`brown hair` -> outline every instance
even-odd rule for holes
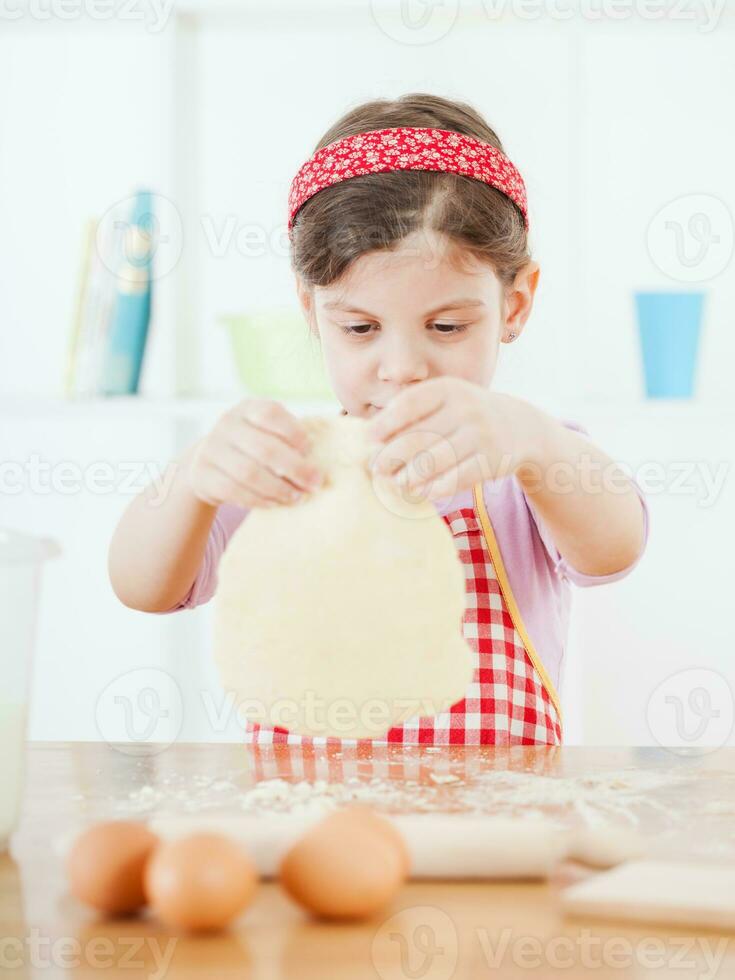
[[[427,171],[396,171],[353,177],[316,193],[299,210],[292,229],[291,266],[307,287],[329,285],[339,280],[354,261],[366,252],[396,248],[404,238],[418,231],[440,233],[454,246],[452,257],[461,262],[462,250],[491,265],[503,285],[508,287],[530,258],[526,231],[521,210],[500,191],[480,181],[451,173]],[[341,117],[322,137],[313,152],[341,138],[367,131],[405,126],[442,128],[478,138],[504,152],[500,139],[477,111],[467,104],[424,93],[412,93],[393,100],[381,99],[362,103]]]

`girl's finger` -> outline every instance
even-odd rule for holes
[[[444,393],[442,387],[428,382],[421,382],[397,395],[391,402],[369,421],[368,436],[378,442],[385,442],[408,426],[418,422],[437,412],[444,403]]]
[[[235,408],[236,417],[244,420],[254,427],[266,432],[274,434],[301,454],[306,454],[310,446],[308,434],[298,420],[280,403],[276,401],[256,399],[248,399]]]
[[[447,471],[435,479],[415,486],[408,491],[412,499],[434,499],[451,496],[462,490],[469,489],[475,484],[483,480],[483,462],[478,456],[474,455],[463,459],[458,465]]]
[[[311,491],[321,485],[321,475],[317,467],[303,455],[291,446],[286,444],[279,436],[252,426],[249,422],[241,421],[229,433],[231,447],[256,459],[278,479],[286,479],[303,490]]]
[[[200,498],[215,506],[225,502],[235,504],[246,509],[250,509],[257,506],[266,507],[281,506],[274,501],[261,496],[251,489],[243,487],[232,479],[229,474],[218,468],[211,463],[207,474],[205,491]]]
[[[441,438],[418,454],[404,468],[394,475],[394,479],[401,481],[399,485],[411,488],[417,487],[437,479],[447,472],[455,468],[465,459],[477,452],[476,438],[466,426],[455,431],[445,438]]]
[[[414,456],[430,446],[447,437],[457,428],[455,413],[449,411],[447,405],[444,408],[418,423],[416,428],[404,430],[388,442],[371,460],[373,472],[389,475],[396,472],[411,461]]]
[[[297,501],[299,490],[285,480],[276,476],[257,459],[235,447],[224,445],[219,448],[214,465],[241,488],[277,503],[284,504]]]

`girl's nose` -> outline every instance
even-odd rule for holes
[[[378,374],[378,379],[399,386],[408,384],[426,379],[429,375],[429,367],[421,352],[407,345],[393,345],[382,353]]]

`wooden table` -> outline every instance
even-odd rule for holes
[[[106,977],[205,978],[277,978],[323,980],[333,977],[447,980],[451,978],[552,976],[609,978],[735,977],[735,936],[564,918],[557,902],[558,889],[586,872],[566,863],[553,880],[543,883],[409,882],[390,907],[369,923],[337,925],[312,921],[271,882],[263,882],[253,905],[227,934],[210,937],[179,936],[149,918],[101,922],[67,896],[57,841],[89,820],[120,815],[120,800],[144,801],[147,787],[180,787],[210,779],[246,789],[261,771],[253,764],[252,747],[228,745],[113,746],[102,743],[37,743],[30,745],[23,816],[9,855],[0,858],[0,968],[3,977],[86,977],[98,971]],[[722,801],[735,791],[735,750],[726,748],[700,757],[682,757],[664,750],[536,747],[509,749],[396,750],[391,760],[391,778],[400,782],[407,763],[414,776],[418,770],[417,793],[433,786],[432,772],[454,772],[468,786],[490,772],[532,772],[558,778],[620,771],[682,773],[683,783],[650,788],[639,826],[662,853],[735,856],[735,818]],[[447,786],[447,809],[451,809],[451,791]]]

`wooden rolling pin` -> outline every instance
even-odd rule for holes
[[[534,879],[547,877],[569,853],[569,834],[549,821],[535,818],[519,819],[442,814],[412,814],[388,817],[402,833],[411,856],[411,878],[456,879]],[[153,819],[151,829],[165,840],[200,831],[223,833],[239,841],[249,850],[261,876],[271,877],[276,873],[281,859],[292,843],[321,816],[309,815],[269,814],[265,816],[240,815],[200,816],[160,816]]]

